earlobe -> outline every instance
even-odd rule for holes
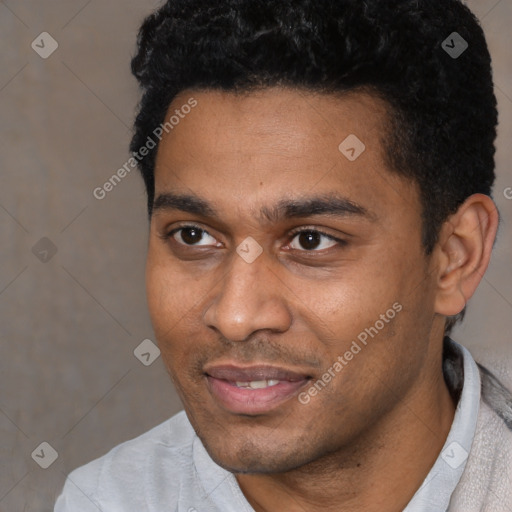
[[[490,197],[482,194],[474,194],[468,198],[450,218],[446,221],[441,230],[438,245],[438,275],[435,307],[436,313],[446,316],[453,316],[460,312],[474,293],[484,274],[489,264],[492,249],[498,225],[498,213],[495,205]]]

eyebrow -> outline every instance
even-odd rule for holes
[[[372,221],[376,220],[376,215],[364,207],[342,196],[335,194],[324,194],[315,196],[281,200],[271,207],[263,206],[260,210],[260,222],[264,219],[270,222],[276,222],[280,220],[307,217],[319,215],[325,215],[345,218],[349,216],[362,217]],[[220,218],[218,212],[214,206],[207,201],[195,195],[168,193],[163,193],[158,195],[153,203],[152,212],[176,210],[208,218]]]

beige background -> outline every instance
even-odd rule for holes
[[[100,202],[91,195],[94,188],[100,186],[128,159],[128,144],[139,90],[128,69],[140,20],[159,4],[155,1],[115,0],[6,0],[0,3],[0,43],[2,47],[0,73],[0,233],[0,512],[50,511],[68,471],[97,457],[120,442],[137,436],[181,409],[160,358],[147,368],[132,353],[142,340],[154,337],[146,309],[144,270],[147,230],[144,189],[140,178],[134,171]],[[492,53],[500,113],[495,198],[503,218],[492,264],[470,306],[466,323],[453,334],[479,358],[501,366],[512,354],[512,277],[511,273],[512,201],[505,198],[504,190],[512,185],[512,175],[509,163],[512,159],[512,73],[510,43],[512,0],[473,0],[468,3],[482,21]],[[60,46],[46,61],[30,48],[33,40],[43,31],[48,31]],[[58,460],[46,470],[39,468],[30,455],[45,440],[58,451]],[[51,239],[58,252],[45,264],[31,250],[43,236]]]

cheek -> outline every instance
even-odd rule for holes
[[[368,264],[361,264],[359,268],[352,268],[346,273],[343,269],[330,279],[314,282],[306,282],[299,286],[294,282],[286,283],[288,287],[294,291],[294,296],[298,298],[297,305],[300,311],[300,316],[305,316],[308,320],[309,328],[313,330],[322,329],[324,334],[317,333],[319,339],[327,339],[331,338],[343,340],[356,334],[379,319],[379,315],[384,314],[398,299],[396,276],[386,275],[381,271],[372,269]]]
[[[205,276],[197,277],[186,272],[181,268],[160,255],[156,254],[148,254],[146,270],[146,292],[149,312],[156,338],[164,361],[167,367],[173,374],[189,366],[191,362],[197,359],[197,341],[199,337],[197,333],[201,331],[203,314],[201,298],[205,296],[211,283]]]
[[[386,360],[391,365],[402,357],[403,353],[396,359],[404,340],[409,340],[420,332],[426,333],[431,319],[425,288],[428,284],[423,268],[413,254],[400,256],[389,251],[352,265],[349,272],[340,271],[330,279],[317,282],[312,287],[310,282],[299,287],[296,283],[288,283],[298,299],[297,304],[299,317],[306,323],[305,329],[313,333],[315,338],[321,341],[322,354],[317,354],[326,362],[335,362],[337,355],[342,355],[351,349],[353,341],[366,341],[367,345],[359,343],[362,349],[356,358],[360,362],[365,361],[377,364],[379,360]]]
[[[159,332],[164,328],[166,323],[172,323],[175,312],[176,295],[172,292],[174,283],[171,276],[159,265],[153,265],[148,262],[146,273],[146,290],[149,312],[158,338]]]
[[[197,283],[192,282],[179,272],[169,263],[161,263],[161,258],[151,254],[148,258],[146,269],[146,292],[149,312],[157,339],[161,342],[170,336],[175,330],[180,328],[180,323],[191,309],[198,295],[196,291]]]

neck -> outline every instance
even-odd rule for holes
[[[404,509],[428,474],[440,453],[450,430],[455,412],[455,406],[445,382],[441,369],[442,365],[440,356],[436,363],[438,371],[430,371],[430,377],[421,378],[396,408],[352,442],[336,452],[295,470],[282,474],[260,475],[243,474],[236,476],[240,487],[256,512],[301,512],[305,511],[392,512]]]

